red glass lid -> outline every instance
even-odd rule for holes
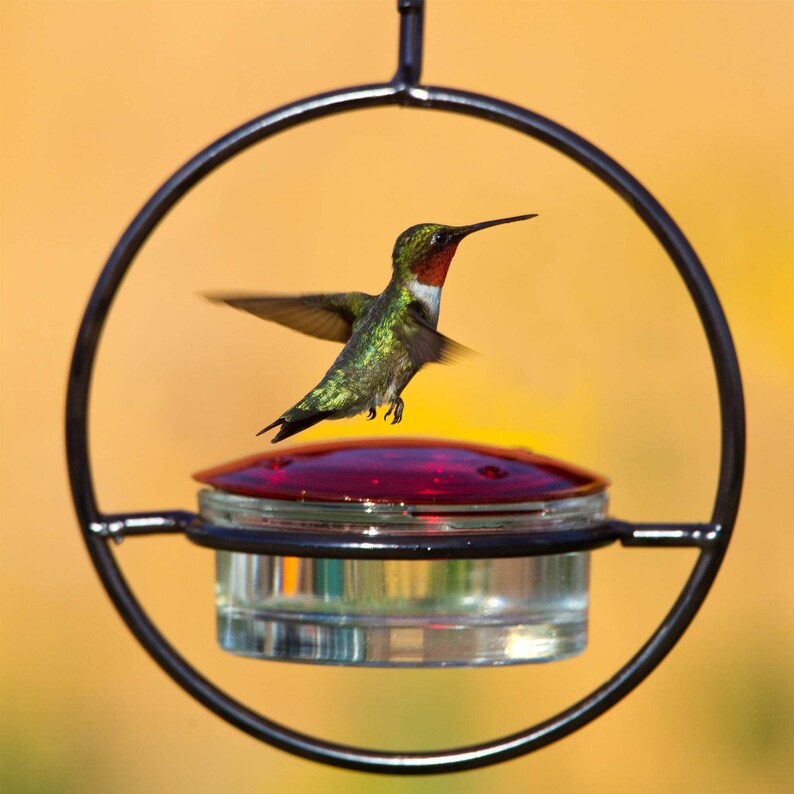
[[[461,442],[426,439],[381,439],[377,438],[309,444],[261,454],[195,473],[194,480],[239,495],[296,501],[463,505],[542,501],[582,496],[605,490],[609,483],[605,478],[564,462],[520,448],[506,448]]]

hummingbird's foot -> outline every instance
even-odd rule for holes
[[[376,418],[377,415],[376,410],[374,407],[370,407],[368,413],[367,420],[370,421]]]
[[[384,416],[384,422],[394,411],[394,416],[391,423],[393,425],[401,422],[404,405],[404,401],[398,396],[391,404],[388,410]]]

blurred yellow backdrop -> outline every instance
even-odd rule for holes
[[[477,2],[429,0],[424,80],[497,95],[563,122],[609,152],[651,189],[681,226],[707,265],[735,334],[748,395],[748,478],[735,540],[709,600],[679,647],[633,695],[586,729],[539,753],[501,766],[445,778],[390,779],[325,768],[273,750],[228,727],[179,690],[138,647],[104,596],[81,542],[68,495],[62,429],[65,377],[76,328],[102,262],[134,213],[164,179],[205,144],[256,114],[310,93],[390,77],[396,63],[395,0],[7,1],[2,7],[2,784],[7,792],[326,791],[782,792],[794,777],[794,540],[790,525],[794,390],[794,54],[794,4],[782,2]],[[120,293],[101,345],[92,400],[92,457],[101,507],[109,511],[194,506],[190,472],[264,448],[252,435],[314,384],[332,358],[334,347],[211,305],[196,296],[210,290],[380,290],[388,278],[390,245],[402,228],[423,220],[462,224],[530,211],[540,218],[466,241],[453,264],[440,317],[443,332],[483,354],[458,366],[427,368],[406,390],[406,420],[382,433],[453,437],[532,446],[610,475],[615,515],[640,520],[706,520],[715,485],[718,445],[715,389],[706,346],[684,289],[659,247],[625,204],[571,162],[519,134],[473,119],[391,108],[331,118],[274,138],[233,160],[186,196],[146,244]],[[391,748],[434,748],[472,742],[518,730],[573,702],[611,674],[637,649],[673,602],[694,560],[690,552],[608,549],[593,558],[591,648],[581,658],[547,666],[475,671],[351,671],[255,662],[225,656],[214,644],[212,555],[176,537],[127,541],[116,552],[146,608],[182,652],[233,694],[293,727],[339,741]],[[305,440],[374,432],[360,418],[313,428]]]

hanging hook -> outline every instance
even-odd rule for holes
[[[398,0],[397,7],[400,14],[400,31],[398,68],[392,82],[406,87],[417,86],[420,77],[422,64],[424,8],[424,0]]]

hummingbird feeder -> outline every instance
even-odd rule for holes
[[[264,454],[196,475],[197,479],[216,488],[200,492],[200,519],[187,530],[193,541],[218,548],[216,594],[219,644],[228,651],[261,658],[360,665],[416,666],[489,665],[558,659],[583,651],[587,636],[589,549],[610,541],[606,522],[606,480],[531,452],[440,441],[378,439],[354,443],[340,442],[301,446],[283,453]],[[357,549],[376,544],[389,555],[383,559],[357,558]],[[326,547],[332,558],[302,556],[307,543]],[[541,554],[529,555],[531,545],[543,544]],[[424,560],[430,548],[436,558]]]
[[[298,755],[337,766],[381,773],[424,774],[481,767],[532,752],[586,725],[629,693],[661,662],[684,633],[706,597],[723,560],[737,514],[743,475],[745,434],[742,386],[735,351],[722,308],[698,257],[668,214],[642,185],[610,157],[573,132],[536,113],[489,96],[420,84],[424,0],[397,0],[400,21],[399,67],[392,81],[337,90],[288,104],[243,124],[196,155],[160,187],[124,232],[94,287],[76,342],[69,378],[66,414],[68,461],[74,504],[92,561],[112,601],[141,644],[174,681],[219,716],[256,738]],[[605,478],[527,451],[435,440],[356,441],[297,446],[200,472],[199,510],[105,514],[99,511],[91,477],[87,432],[90,382],[101,331],[125,273],[151,232],[187,191],[231,157],[274,134],[333,114],[395,105],[474,116],[517,130],[566,154],[622,196],[664,248],[689,290],[708,340],[718,385],[722,444],[718,486],[711,517],[701,523],[643,524],[609,517]],[[388,752],[342,745],[301,734],[254,712],[212,684],[177,653],[143,610],[119,568],[110,540],[168,532],[184,534],[189,541],[216,551],[218,643],[227,651],[258,658],[357,666],[481,666],[560,659],[583,651],[587,642],[589,552],[606,545],[697,548],[700,556],[673,607],[638,652],[599,688],[555,716],[515,734],[473,746],[428,752]]]

